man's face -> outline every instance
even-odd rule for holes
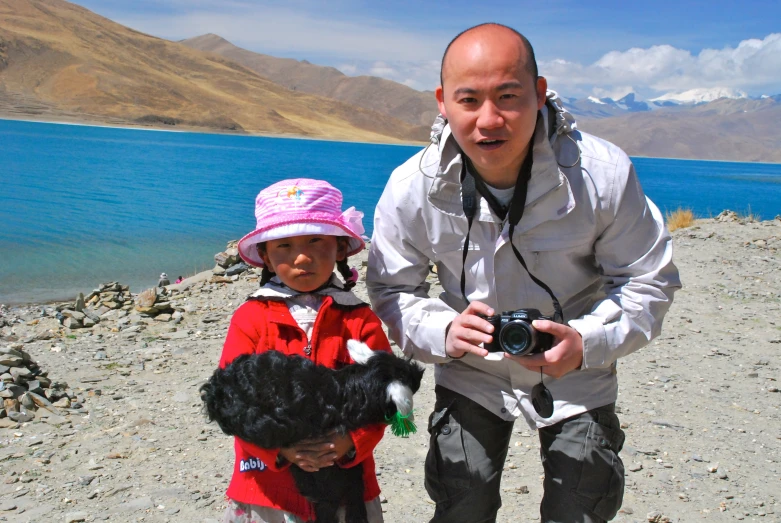
[[[448,119],[455,139],[483,179],[497,188],[513,187],[534,132],[537,113],[544,103],[547,84],[545,78],[534,79],[526,67],[526,53],[516,35],[500,28],[490,28],[465,34],[450,47],[443,72],[443,85],[437,88],[436,95],[440,112]]]

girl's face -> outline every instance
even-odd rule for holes
[[[339,241],[336,236],[324,235],[304,235],[266,241],[265,249],[258,246],[259,253],[267,267],[279,277],[280,281],[290,288],[299,292],[310,292],[325,284],[330,278],[334,270],[336,262],[345,258],[347,250],[347,242]]]

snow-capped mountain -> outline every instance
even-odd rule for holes
[[[693,89],[680,93],[667,93],[659,97],[649,100],[655,104],[661,106],[673,104],[698,104],[711,102],[720,98],[737,99],[749,98],[745,92],[735,89],[720,87],[715,88],[699,88]]]
[[[570,99],[567,104],[567,108],[577,115],[598,118],[602,118],[620,115],[629,112],[640,112],[649,111],[656,108],[644,101],[640,100],[638,94],[631,92],[617,100],[607,97],[600,98],[593,96],[577,100]]]
[[[616,102],[618,106],[624,109],[629,112],[640,112],[652,110],[651,106],[650,106],[644,101],[638,99],[635,93],[631,92]]]
[[[577,116],[592,118],[608,118],[628,113],[649,112],[663,109],[672,110],[683,110],[703,106],[716,101],[750,102],[754,100],[770,100],[781,103],[781,95],[751,97],[741,90],[726,88],[699,88],[677,93],[668,93],[651,99],[643,100],[641,96],[634,92],[630,92],[618,100],[608,97],[589,96],[581,99],[567,98],[567,108]],[[753,106],[745,108],[750,111]]]

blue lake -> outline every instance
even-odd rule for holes
[[[136,293],[155,284],[161,271],[173,278],[213,267],[213,254],[224,249],[226,242],[239,237],[254,228],[253,199],[261,188],[278,180],[294,177],[324,178],[343,191],[347,207],[353,205],[366,213],[364,223],[370,236],[372,212],[391,171],[421,147],[123,129],[0,120],[0,303],[22,303],[72,298],[79,292],[88,292],[104,281],[120,281]],[[644,189],[663,211],[685,206],[701,217],[715,216],[725,208],[770,219],[781,213],[781,165],[633,158]]]

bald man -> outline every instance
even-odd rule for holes
[[[406,355],[435,365],[436,406],[429,420],[430,446],[425,466],[427,491],[437,506],[431,523],[473,523],[494,521],[501,505],[500,481],[515,418],[521,417],[538,432],[545,477],[540,512],[544,522],[601,522],[613,519],[622,503],[625,470],[618,455],[625,438],[614,409],[617,396],[617,360],[642,347],[659,334],[663,318],[681,281],[672,260],[672,243],[658,208],[644,196],[629,158],[617,146],[578,131],[574,120],[538,73],[532,45],[517,31],[497,24],[482,24],[459,34],[446,49],[436,96],[441,116],[434,124],[431,144],[394,171],[376,208],[367,280],[372,305]],[[430,262],[436,263],[443,294],[429,299],[427,278]]]

